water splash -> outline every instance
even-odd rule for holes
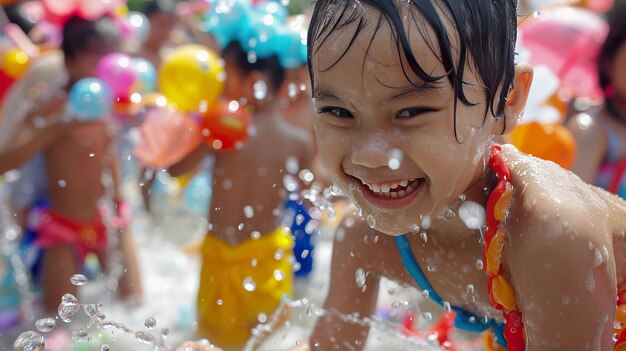
[[[13,346],[16,351],[42,351],[45,347],[45,340],[43,336],[33,331],[28,331],[19,335],[16,339]]]
[[[77,299],[74,295],[68,293],[62,297],[62,301],[58,308],[58,314],[62,321],[66,323],[70,323],[76,313],[80,310],[80,306]]]

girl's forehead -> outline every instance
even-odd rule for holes
[[[413,83],[419,80],[409,65],[406,57],[403,52],[405,48],[399,43],[396,31],[385,16],[377,9],[368,4],[360,4],[358,8],[350,10],[355,12],[350,16],[343,14],[333,14],[329,24],[313,42],[312,66],[314,79],[318,78],[318,74],[327,73],[333,74],[337,67],[360,67],[365,71],[369,69],[379,70],[381,75],[385,76],[383,69],[404,69],[401,77],[405,84],[409,78]],[[409,46],[406,50],[410,50],[423,70],[431,75],[442,76],[446,74],[441,58],[437,34],[418,11],[412,8],[409,2],[401,2],[405,5],[399,5],[399,17],[402,21],[402,28],[407,34]],[[448,31],[456,35],[447,38],[453,50],[458,40],[454,28],[445,15],[441,14],[442,21],[446,27],[443,35],[448,36]],[[351,18],[350,22],[345,20]]]

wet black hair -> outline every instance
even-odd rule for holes
[[[175,3],[170,0],[146,0],[142,8],[142,13],[148,17],[149,17],[153,14],[158,13],[175,14]]]
[[[236,67],[245,74],[248,74],[254,71],[260,72],[266,74],[270,80],[270,85],[272,92],[276,92],[284,82],[286,73],[284,68],[282,67],[278,58],[275,54],[267,58],[258,58],[251,63],[248,53],[242,48],[239,42],[237,40],[233,41],[224,48],[222,54],[225,60],[233,62],[238,66]]]
[[[315,5],[309,29],[308,42],[308,63],[313,88],[315,87],[312,66],[312,58],[335,31],[345,31],[349,24],[356,23],[355,32],[345,34],[352,36],[351,42],[333,66],[339,62],[356,40],[360,32],[368,23],[363,4],[369,5],[380,11],[381,16],[374,25],[379,29],[384,19],[391,25],[398,53],[403,63],[402,67],[409,83],[416,86],[405,69],[406,64],[427,85],[446,77],[454,89],[455,99],[455,111],[459,99],[465,106],[477,105],[468,100],[463,89],[466,64],[470,63],[481,79],[484,86],[487,104],[485,111],[485,120],[489,109],[498,118],[504,115],[504,109],[507,95],[514,79],[514,68],[515,44],[517,36],[517,0],[318,0]],[[436,36],[436,43],[426,40],[431,50],[439,57],[447,74],[443,76],[434,76],[425,71],[415,57],[409,40],[408,31],[405,27],[400,5],[410,3],[412,21],[417,27],[420,33],[424,35],[423,25],[431,26]],[[456,36],[459,47],[454,51],[451,44]],[[451,22],[455,28],[447,31],[445,21]],[[455,134],[458,138],[455,122]],[[433,47],[437,43],[439,48]]]
[[[606,71],[605,65],[609,63],[615,56],[622,45],[626,45],[626,21],[624,20],[626,17],[626,2],[618,2],[610,13],[608,20],[610,30],[600,51],[598,58],[598,65],[599,83],[605,94],[605,95],[612,83],[611,78]],[[607,102],[612,97],[606,96]]]
[[[120,33],[114,22],[111,18],[105,16],[91,21],[83,19],[77,16],[73,16],[64,24],[63,29],[62,50],[66,58],[73,58],[80,53],[93,50],[97,51],[106,48],[117,47],[120,40]]]

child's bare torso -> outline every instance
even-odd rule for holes
[[[286,162],[289,157],[294,157],[301,167],[308,167],[309,150],[306,134],[279,123],[268,126],[257,126],[257,134],[251,137],[241,150],[217,153],[214,174],[214,183],[209,217],[211,224],[210,232],[231,245],[235,245],[248,239],[257,234],[263,235],[274,231],[279,223],[278,216],[285,199],[283,180],[286,173]]]
[[[86,123],[78,123],[61,138],[52,143],[45,151],[45,156],[49,182],[51,211],[70,219],[87,222],[94,219],[98,210],[98,201],[102,197],[104,189],[102,178],[105,162],[108,156],[109,146],[111,138],[108,134],[105,122],[90,122]]]

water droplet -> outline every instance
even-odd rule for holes
[[[448,311],[448,313],[452,311],[451,306],[451,304],[447,301],[446,300],[443,304],[444,309],[445,309],[447,313]]]
[[[426,232],[421,232],[420,235],[420,239],[425,243],[427,242],[428,238],[428,236]]]
[[[78,301],[72,294],[66,294],[62,297],[62,301],[58,309],[58,315],[64,322],[69,323],[80,308]]]
[[[241,222],[238,226],[238,230],[240,231],[243,230],[244,226],[243,222],[242,224]]]
[[[398,170],[400,167],[404,156],[403,152],[400,149],[394,148],[390,150],[389,150],[387,154],[388,162],[388,167],[392,170]]]
[[[36,321],[35,325],[38,330],[42,332],[48,332],[52,331],[55,327],[56,326],[56,322],[54,318],[44,318]]]
[[[624,327],[624,323],[616,321],[614,323],[614,329],[622,329]]]
[[[144,323],[145,327],[149,329],[153,329],[157,326],[157,322],[155,318],[153,317],[148,317],[145,321]]]
[[[460,194],[462,195],[459,195],[458,199],[461,201],[465,201],[467,198],[465,194]]]
[[[376,220],[374,216],[370,214],[370,215],[367,216],[367,223],[370,228],[375,228],[376,224]]]
[[[288,97],[291,99],[295,99],[297,96],[298,92],[298,88],[296,84],[294,83],[290,83],[288,86]]]
[[[168,327],[165,326],[161,328],[161,334],[162,338],[166,339],[169,335],[170,331]]]
[[[475,288],[473,284],[468,284],[466,288],[467,292],[468,293],[472,295],[475,293]]]
[[[110,351],[110,348],[108,344],[105,344],[101,345],[101,351]]]
[[[83,340],[87,340],[89,337],[88,333],[85,329],[81,328],[77,328],[79,329],[74,330],[72,334],[72,340],[79,341]]]
[[[57,181],[59,182],[58,183],[59,187],[62,187],[63,188],[67,186],[67,182],[65,180],[61,179]]]
[[[218,306],[222,306],[223,305],[223,301],[222,299],[218,299],[217,298],[216,303]]]
[[[70,279],[71,283],[76,286],[80,286],[85,285],[88,280],[84,275],[80,274],[74,274]]]
[[[390,295],[394,295],[396,291],[394,288],[389,288],[388,290],[388,294]]]
[[[456,214],[451,209],[447,208],[444,212],[444,218],[448,220],[451,220],[455,218],[456,216]]]
[[[314,175],[311,171],[307,169],[304,169],[299,172],[299,178],[306,184],[310,184],[314,179]]]
[[[411,232],[415,234],[419,234],[420,232],[420,227],[416,224],[411,224],[409,228]]]
[[[300,214],[298,214],[297,216],[296,214],[295,221],[296,225],[299,226],[303,223],[305,219],[304,215]]]
[[[465,225],[470,229],[475,230],[484,227],[486,215],[485,208],[481,205],[473,201],[466,201],[459,207],[459,216]]]
[[[288,174],[283,177],[283,185],[285,189],[289,192],[295,192],[298,188],[298,183],[295,178],[295,177],[290,174]]]
[[[141,331],[135,332],[135,336],[136,340],[144,344],[151,345],[155,343],[156,341],[153,335],[147,332]]]
[[[426,312],[422,314],[422,317],[427,321],[431,321],[432,319],[432,314],[430,312]]]
[[[261,237],[261,233],[257,231],[252,231],[250,236],[251,236],[252,239],[255,240],[259,239]]]
[[[268,91],[268,87],[266,82],[262,80],[258,80],[253,84],[254,98],[257,100],[263,100],[267,97]]]
[[[422,296],[425,298],[429,298],[430,294],[429,290],[426,289],[422,291]]]
[[[331,195],[339,197],[344,195],[343,192],[340,187],[335,184],[332,184],[331,187]]]
[[[261,323],[266,323],[267,321],[267,315],[263,313],[259,313],[258,316],[258,321]]]
[[[252,218],[254,215],[254,210],[252,206],[248,205],[246,205],[243,210],[244,212],[244,216],[248,219]]]
[[[279,270],[274,270],[273,275],[276,281],[281,281],[283,280],[285,275],[283,271]]]
[[[26,331],[28,332],[21,333],[16,339],[13,346],[16,351],[40,351],[44,349],[45,345],[45,340],[43,336],[33,331]]]
[[[482,259],[477,259],[476,262],[476,267],[477,269],[482,271],[484,266],[484,263]]]
[[[366,281],[367,274],[365,272],[362,268],[358,268],[355,273],[356,282],[358,287],[362,288],[365,285]]]
[[[243,281],[243,286],[245,290],[251,292],[255,290],[256,288],[256,284],[252,278],[250,277],[246,277]]]
[[[570,298],[567,296],[563,296],[561,300],[562,304],[564,305],[568,305],[570,302]]]
[[[427,215],[423,217],[421,222],[421,226],[424,230],[428,230],[430,228],[431,222],[431,217]]]
[[[89,157],[91,158],[95,157],[95,153],[91,152],[93,153],[89,153]]]

